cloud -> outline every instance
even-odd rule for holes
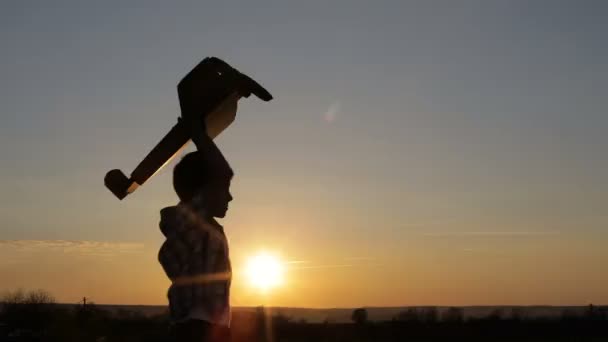
[[[310,261],[300,260],[294,260],[292,261],[286,261],[285,264],[299,264],[310,263]]]
[[[348,257],[350,258],[346,258],[343,260],[352,261],[371,261],[376,260],[376,258],[370,257]]]
[[[447,219],[443,220],[430,220],[418,222],[412,222],[406,223],[401,225],[402,228],[412,228],[425,227],[436,226],[445,225],[453,223],[453,220],[450,220]]]
[[[138,253],[142,252],[144,245],[141,243],[121,242],[88,241],[86,240],[0,240],[0,249],[11,249],[18,252],[28,252],[32,253],[41,252],[61,252],[67,254],[106,256],[110,256],[125,253]]]
[[[330,268],[336,268],[353,267],[358,265],[350,264],[329,264],[327,265],[305,266],[297,267],[293,267],[293,269],[311,269]]]
[[[295,261],[289,261],[285,262],[289,269],[295,269],[299,270],[306,269],[338,268],[352,267],[371,266],[381,266],[381,263],[375,262],[376,258],[366,257],[351,257],[341,259],[345,262],[339,262],[324,264],[317,264],[312,261],[299,260]]]
[[[456,237],[460,236],[463,237],[467,236],[478,237],[525,237],[548,236],[553,236],[561,234],[557,231],[466,231],[462,232],[437,232],[423,233],[424,236],[435,237]]]

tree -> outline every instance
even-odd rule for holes
[[[48,292],[44,290],[38,289],[40,290],[34,290],[29,292],[25,298],[25,304],[36,305],[51,305],[55,304],[55,300],[53,296]]]
[[[27,293],[22,290],[18,290],[13,292],[9,292],[3,295],[0,301],[3,304],[1,313],[8,325],[14,328],[30,329],[38,331],[44,330],[50,323],[53,317],[55,306],[55,300],[51,294],[43,290],[34,290]]]
[[[13,292],[8,292],[2,295],[2,297],[0,301],[5,307],[4,308],[7,306],[19,304],[23,304],[25,301],[26,294],[25,293],[22,289],[20,289]]]
[[[367,323],[368,317],[368,313],[366,309],[364,308],[358,308],[354,310],[353,310],[351,318],[353,322],[359,325],[363,325],[363,324]]]

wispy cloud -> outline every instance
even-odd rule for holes
[[[302,260],[288,261],[284,263],[290,269],[295,269],[299,270],[304,269],[312,269],[335,268],[360,267],[369,266],[378,266],[382,264],[375,262],[376,258],[366,257],[350,257],[348,258],[343,258],[341,262],[327,263],[316,263],[312,261]]]
[[[370,257],[348,257],[350,258],[346,258],[343,260],[352,261],[371,261],[376,260],[376,258]]]
[[[461,231],[459,232],[430,232],[424,233],[421,235],[432,237],[459,237],[459,236],[463,237],[467,236],[476,237],[526,237],[547,236],[551,236],[560,235],[560,231]]]
[[[0,249],[11,249],[20,252],[43,252],[48,251],[55,252],[70,253],[84,255],[111,256],[120,253],[140,253],[143,249],[144,245],[142,243],[122,242],[88,241],[89,240],[0,240]]]
[[[443,219],[445,220],[429,220],[417,222],[411,222],[405,223],[400,225],[401,228],[410,228],[429,227],[445,225],[453,223],[453,220]]]
[[[318,265],[304,266],[290,267],[293,269],[312,269],[331,268],[337,268],[352,267],[357,266],[359,265],[351,264],[330,264],[326,265]]]

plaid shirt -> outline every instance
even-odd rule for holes
[[[227,240],[222,227],[215,222],[211,223],[204,220],[203,210],[200,199],[196,199],[189,204],[181,203],[176,206],[162,209],[161,214],[160,229],[167,238],[159,250],[158,258],[167,276],[173,281],[168,291],[169,307],[172,320],[177,322],[192,319],[202,320],[226,326],[230,326],[230,314],[229,295],[231,279],[231,267],[229,256]]]

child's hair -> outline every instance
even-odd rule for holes
[[[212,165],[208,162],[200,152],[197,151],[186,154],[176,165],[173,172],[173,183],[174,189],[179,198],[183,202],[188,202],[204,187],[215,182],[222,182],[233,177],[233,171],[228,167],[220,171],[220,167]]]

